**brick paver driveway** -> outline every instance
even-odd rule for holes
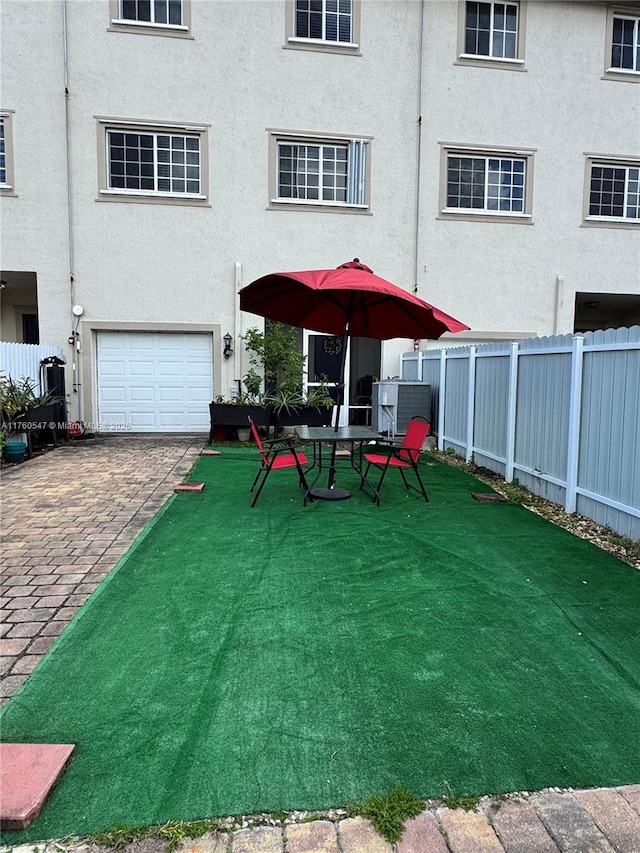
[[[6,701],[25,680],[69,621],[189,471],[205,441],[205,435],[161,435],[110,436],[73,442],[20,465],[2,469],[2,537],[0,603],[1,608],[0,643],[0,702]]]

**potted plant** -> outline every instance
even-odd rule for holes
[[[243,338],[254,374],[259,378],[258,369],[263,372],[265,387],[265,398],[273,413],[272,423],[276,427],[304,424],[320,425],[329,422],[334,402],[330,395],[326,384],[303,391],[303,378],[307,359],[298,349],[298,329],[279,323],[272,323],[265,334],[255,328],[250,329]]]
[[[2,426],[2,431],[5,437],[3,447],[3,456],[7,461],[18,462],[22,461],[29,445],[27,433],[42,433],[46,430],[51,430],[55,437],[55,426],[52,430],[50,425],[53,421],[55,424],[64,419],[64,405],[57,401],[49,393],[41,394],[36,393],[36,383],[27,377],[22,377],[17,381],[2,374],[0,378],[0,403]]]
[[[237,393],[233,397],[227,398],[219,395],[210,404],[210,427],[209,442],[226,440],[230,428],[236,431],[249,429],[249,417],[259,426],[268,426],[271,418],[270,411],[265,402],[261,389],[262,379],[252,367],[243,378]]]
[[[239,383],[238,391],[232,398],[216,397],[210,405],[211,429],[208,442],[224,440],[221,428],[247,428],[249,416],[260,427],[277,427],[304,424],[324,424],[329,422],[334,401],[330,396],[326,384],[310,389],[305,394],[302,389],[306,358],[298,349],[298,330],[277,322],[269,325],[267,333],[251,327],[241,338],[249,357],[250,367]]]

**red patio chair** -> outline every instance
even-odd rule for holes
[[[415,417],[410,422],[404,440],[400,443],[391,443],[384,446],[385,453],[365,453],[364,458],[367,464],[362,475],[360,488],[367,486],[372,490],[375,503],[380,505],[380,490],[389,469],[394,468],[399,470],[406,489],[411,489],[421,494],[428,503],[429,499],[418,468],[419,456],[426,437],[430,431],[430,424],[425,418]],[[375,486],[367,480],[367,475],[372,465],[381,472],[379,481]],[[414,472],[419,488],[410,484],[407,480],[405,472],[409,469]]]
[[[272,470],[282,470],[297,467],[300,483],[307,491],[307,485],[302,465],[309,465],[307,457],[303,453],[296,450],[293,443],[293,439],[278,439],[262,441],[255,424],[251,418],[249,418],[250,427],[261,456],[261,465],[250,489],[251,493],[257,488],[250,507],[254,507],[265,483]]]

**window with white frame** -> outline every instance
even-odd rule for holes
[[[7,171],[5,126],[4,117],[0,117],[0,186],[8,186],[7,177]]]
[[[13,167],[12,128],[12,112],[0,112],[0,194],[5,195],[15,195]]]
[[[299,38],[307,38],[325,41],[350,43],[352,39],[352,7],[351,0],[295,0],[295,35]]]
[[[355,52],[358,48],[361,0],[286,0],[286,46],[306,49],[327,50],[342,52]]]
[[[589,189],[586,219],[597,222],[640,224],[640,162],[632,163],[599,161],[595,158],[588,158]]]
[[[327,207],[366,209],[368,205],[368,141],[363,139],[307,139],[284,135],[272,134],[272,167],[275,178],[272,185],[271,204],[315,205]]]
[[[193,126],[147,126],[143,123],[130,125],[119,121],[99,120],[99,147],[102,141],[104,155],[101,167],[102,178],[100,192],[102,197],[114,197],[124,201],[127,197],[143,200],[162,200],[193,203],[206,201],[207,192],[206,145],[206,128]]]
[[[631,15],[614,12],[612,24],[610,66],[608,70],[620,73],[640,74],[640,13]]]
[[[135,32],[148,33],[156,35],[187,36],[190,26],[190,12],[191,0],[110,0],[110,6],[111,24],[113,29]]]
[[[459,0],[459,60],[470,62],[482,61],[491,64],[517,68],[523,65],[524,2],[476,2],[476,0]]]
[[[467,217],[483,216],[525,220],[531,219],[532,152],[462,150],[447,146],[443,148],[443,186],[440,212]]]

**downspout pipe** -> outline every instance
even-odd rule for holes
[[[413,265],[414,293],[418,294],[418,274],[419,252],[421,195],[421,154],[423,81],[424,65],[423,56],[424,52],[425,8],[425,0],[421,0],[420,15],[419,60],[418,76],[417,113],[416,170],[415,205],[414,240],[414,261]]]
[[[69,81],[68,25],[67,14],[67,0],[62,0],[63,73],[64,83],[65,113],[65,160],[67,188],[67,205],[70,302],[70,316],[73,317],[72,309],[76,302],[74,275],[73,219],[72,210],[72,192],[70,150],[71,143],[70,136]],[[72,384],[73,390],[78,396],[78,419],[82,422],[84,410],[82,390],[81,367],[81,349],[80,338],[77,331],[79,321],[75,322],[70,338],[73,349],[72,360]]]

